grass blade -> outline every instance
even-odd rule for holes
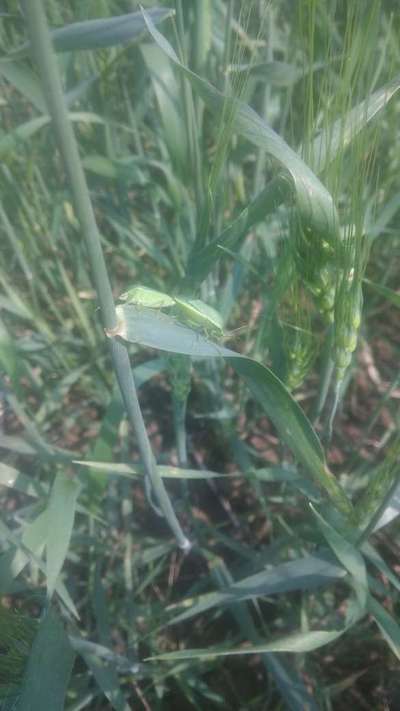
[[[400,627],[397,622],[376,599],[369,595],[368,602],[368,609],[381,631],[389,646],[397,658],[400,659]]]
[[[400,308],[400,294],[397,292],[389,288],[371,281],[368,279],[364,279],[364,282],[375,291],[385,298],[391,303],[398,308]]]
[[[345,633],[346,628],[328,631],[320,630],[293,634],[293,635],[281,637],[273,642],[260,644],[249,647],[235,648],[228,650],[219,651],[211,649],[190,649],[153,656],[146,661],[155,659],[165,661],[175,661],[193,658],[201,660],[235,655],[239,655],[273,653],[303,653],[313,651],[333,642]]]
[[[150,33],[157,44],[175,64],[180,71],[187,77],[210,110],[219,115],[228,108],[229,115],[233,115],[234,128],[248,140],[255,145],[273,156],[290,175],[304,229],[313,231],[326,241],[337,238],[337,216],[332,197],[316,176],[293,149],[271,128],[258,115],[250,106],[238,100],[223,95],[208,82],[191,71],[181,63],[169,42],[158,32],[147,13],[143,10],[143,15]]]
[[[110,703],[111,708],[115,709],[115,711],[131,711],[131,707],[127,703],[121,690],[118,681],[118,677],[115,669],[104,662],[96,655],[81,651],[80,653],[93,675],[98,685]]]
[[[191,618],[196,615],[220,605],[225,605],[263,596],[268,596],[301,590],[310,590],[327,585],[340,578],[344,577],[345,573],[342,567],[325,557],[316,555],[312,555],[277,565],[271,569],[265,570],[237,581],[223,590],[204,594],[194,598],[187,598],[183,601],[184,611],[169,621],[169,625],[175,624]]]
[[[41,89],[40,85],[36,76],[27,66],[3,59],[0,63],[0,74],[11,84],[29,101],[42,113],[47,113],[46,104]]]
[[[77,481],[59,474],[56,478],[51,491],[50,496],[49,505],[47,510],[49,535],[47,541],[46,571],[48,595],[50,599],[55,589],[58,576],[60,572],[67,554],[73,528],[77,498],[81,487]]]
[[[146,28],[141,12],[136,12],[107,18],[88,20],[71,24],[51,31],[50,35],[56,52],[65,52],[81,50],[92,50],[119,45],[138,39],[142,35]],[[149,15],[156,24],[173,14],[173,10],[166,8],[155,8],[148,9]],[[18,57],[23,56],[28,52],[30,44],[26,43],[14,51],[13,55]]]
[[[317,136],[313,143],[312,150],[312,154],[315,158],[314,170],[318,173],[322,172],[335,157],[338,151],[344,151],[350,144],[358,133],[364,129],[367,125],[387,104],[400,87],[400,77],[397,77],[361,102],[347,113],[344,117],[340,117],[334,124]]]
[[[368,585],[366,567],[362,554],[356,548],[353,544],[348,541],[333,528],[310,503],[310,507],[316,517],[318,526],[329,545],[342,565],[347,569],[354,581],[354,586],[361,609],[365,609],[367,600]]]
[[[178,479],[188,479],[195,480],[227,477],[232,475],[222,474],[208,470],[197,470],[178,467],[167,465],[158,465],[158,469],[160,476],[167,478]],[[76,460],[75,463],[85,467],[93,468],[101,472],[105,472],[110,475],[116,475],[129,478],[144,475],[141,470],[124,463],[93,461],[84,461]],[[1,469],[0,467],[0,484],[1,482]]]
[[[22,694],[18,708],[22,711],[42,711],[46,709],[53,711],[63,711],[67,688],[72,669],[75,656],[64,630],[62,622],[51,610],[41,622],[32,647],[22,687]]]

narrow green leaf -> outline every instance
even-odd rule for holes
[[[31,523],[26,526],[21,539],[15,534],[0,520],[0,534],[13,546],[0,557],[0,593],[5,595],[8,591],[13,581],[22,571],[29,562],[35,563],[41,566],[41,561],[36,557],[44,547],[47,534],[47,516],[45,511]]]
[[[110,703],[111,707],[117,711],[131,711],[131,708],[126,701],[118,682],[118,677],[114,668],[95,655],[81,650],[80,652],[86,663],[93,675],[98,685]]]
[[[230,73],[242,73],[254,75],[265,82],[274,86],[285,87],[293,86],[299,80],[309,75],[310,72],[326,68],[327,62],[316,62],[310,67],[299,66],[280,61],[267,61],[265,62],[258,62],[253,64],[231,65],[229,68]]]
[[[163,127],[166,145],[173,165],[178,168],[181,174],[186,172],[187,162],[187,152],[186,129],[182,114],[179,110],[180,87],[169,61],[165,59],[165,54],[157,46],[148,44],[141,44],[141,51],[150,74],[159,110],[160,119]]]
[[[316,518],[318,526],[322,532],[326,540],[342,565],[347,569],[354,581],[354,585],[361,609],[365,609],[366,605],[368,588],[367,575],[365,563],[362,555],[353,544],[348,541],[329,524],[315,508],[311,503],[310,507]]]
[[[13,584],[15,580],[29,563],[33,564],[45,574],[45,565],[41,558],[37,556],[29,550],[28,546],[19,545],[16,543],[0,556],[0,593],[5,595],[15,592],[15,585],[18,589],[18,583]],[[56,587],[56,591],[65,606],[74,617],[79,619],[79,615],[73,602],[65,586],[62,582],[58,581]]]
[[[24,678],[21,697],[18,707],[21,711],[42,711],[46,710],[57,711],[63,711],[65,707],[65,698],[75,656],[64,630],[62,622],[51,610],[40,623],[32,648]]]
[[[11,84],[29,101],[36,107],[41,114],[47,114],[47,106],[37,76],[27,65],[22,62],[11,61],[7,59],[0,61],[0,74]],[[84,95],[98,77],[93,76],[80,82],[77,86],[70,90],[65,94],[65,98],[67,106],[71,106],[80,98]]]
[[[400,592],[400,580],[392,571],[383,559],[375,548],[368,542],[364,542],[362,546],[362,550],[367,559],[387,578],[396,589]]]
[[[37,519],[27,526],[22,536],[22,541],[26,548],[33,553],[33,561],[39,568],[46,575],[46,566],[42,558],[37,557],[46,544],[48,537],[52,535],[53,531],[49,528],[48,509],[46,509]],[[55,590],[66,607],[75,618],[79,619],[79,615],[68,591],[63,583],[60,580],[56,582]],[[28,557],[27,563],[30,559]]]
[[[9,594],[13,591],[15,579],[25,567],[29,561],[29,557],[20,549],[13,546],[0,555],[0,595],[5,595]]]
[[[207,106],[211,111],[220,115],[223,110],[232,116],[235,129],[252,143],[272,155],[288,172],[291,177],[304,229],[311,230],[325,240],[336,239],[338,221],[332,197],[316,176],[295,151],[269,126],[260,117],[251,107],[236,99],[223,95],[208,82],[191,71],[180,62],[174,50],[165,37],[158,32],[153,23],[150,16],[143,10],[143,15],[150,33],[157,44],[175,64],[179,70],[188,78]]]
[[[5,486],[12,489],[35,498],[44,497],[48,495],[50,487],[47,483],[43,483],[36,480],[32,477],[26,475],[12,467],[5,464],[0,463],[0,485]],[[101,523],[101,519],[97,517],[85,507],[77,504],[76,511],[85,515],[89,515],[93,516]]]
[[[100,644],[92,642],[81,637],[69,636],[69,640],[72,647],[77,653],[82,655],[86,653],[96,657],[114,666],[117,671],[123,673],[137,674],[141,669],[141,665],[125,656],[118,654],[110,648]]]
[[[298,590],[307,591],[330,584],[334,581],[345,576],[345,570],[321,554],[306,556],[293,561],[282,563],[245,578],[234,583],[225,589],[201,595],[194,598],[187,598],[181,603],[185,610],[169,621],[168,625],[179,623],[216,606],[226,605],[254,598],[285,593]]]
[[[49,503],[47,511],[48,521],[48,529],[46,565],[47,587],[49,597],[53,595],[57,580],[67,554],[73,527],[77,498],[81,487],[77,481],[58,474],[51,490]]]
[[[27,375],[27,365],[20,351],[20,347],[21,341],[16,341],[15,337],[11,336],[2,319],[0,319],[0,365],[2,372],[7,374],[9,378],[11,387],[16,396],[20,401],[24,396],[24,390],[22,383]],[[15,247],[17,251],[21,251],[17,238]],[[29,266],[27,272],[24,268],[25,273],[30,273]]]
[[[126,702],[120,686],[117,672],[115,664],[109,663],[110,658],[98,655],[94,647],[91,649],[86,645],[81,645],[80,652],[100,687],[110,702],[112,707],[117,711],[128,711],[129,707]],[[103,646],[112,644],[110,623],[106,592],[103,586],[101,578],[101,564],[99,560],[96,566],[94,585],[92,593],[92,599],[93,609],[96,621],[96,631],[99,641]]]
[[[42,487],[41,484],[32,478],[23,474],[14,468],[0,462],[0,485],[10,488],[33,497],[37,497],[45,494],[45,488]]]
[[[400,308],[400,293],[395,292],[395,291],[384,286],[371,281],[368,279],[364,279],[364,282],[375,291],[385,298],[393,304],[398,308]]]
[[[324,490],[334,505],[346,515],[350,514],[352,510],[351,503],[334,476],[327,467],[321,445],[318,438],[307,417],[281,381],[265,366],[249,358],[239,357],[230,357],[229,362],[244,380],[255,398],[270,418],[282,439],[289,447],[297,459],[304,467],[306,475],[310,475],[316,484]]]
[[[112,394],[101,422],[101,425],[94,444],[88,454],[88,460],[93,461],[101,460],[104,466],[113,459],[113,451],[116,441],[118,426],[124,415],[124,408],[120,392],[116,387]],[[104,467],[97,468],[91,467],[87,475],[90,505],[89,506],[91,513],[97,508],[101,499],[105,492],[107,484],[107,475]],[[136,366],[133,371],[136,385],[138,389],[152,377],[163,371],[167,366],[164,358],[156,358]]]
[[[399,476],[400,474],[398,465],[400,453],[400,435],[397,435],[388,450],[385,458],[375,469],[366,488],[358,502],[355,511],[355,519],[360,527],[364,529],[363,536],[370,531],[374,530],[387,509],[391,506],[391,501],[396,495],[399,484]]]
[[[270,652],[277,653],[281,652],[292,653],[301,653],[310,652],[320,648],[334,641],[344,634],[346,628],[328,631],[320,630],[294,634],[289,636],[285,636],[278,639],[273,642],[256,645],[248,647],[234,648],[227,650],[219,651],[211,649],[190,649],[153,656],[144,661],[156,660],[169,661],[174,661],[195,658],[201,660],[236,655],[261,654]]]
[[[71,24],[51,31],[50,34],[53,42],[53,46],[56,52],[63,52],[81,50],[93,50],[127,43],[139,39],[146,28],[141,12],[136,12],[123,15],[99,19],[87,20]],[[174,11],[168,8],[161,8],[153,7],[148,10],[148,14],[156,24],[172,15]],[[26,43],[13,52],[13,56],[18,57],[25,56],[29,49],[29,43]]]
[[[24,64],[2,59],[0,62],[0,74],[11,84],[43,114],[47,113],[46,103],[37,77],[29,67]]]
[[[19,574],[29,562],[35,565],[45,574],[46,567],[40,556],[49,535],[48,518],[48,510],[46,509],[33,521],[25,527],[21,539],[15,534],[0,520],[0,532],[9,542],[15,548],[6,551],[0,559],[0,591],[5,593],[9,591],[8,588]],[[56,585],[56,591],[62,601],[73,616],[79,619],[79,615],[69,594],[64,584],[59,580]]]
[[[271,180],[257,196],[246,206],[235,220],[224,229],[222,233],[212,238],[209,242],[199,249],[195,248],[189,256],[184,284],[192,289],[195,284],[201,283],[215,266],[216,262],[221,258],[224,249],[232,250],[237,247],[253,225],[263,220],[277,208],[290,194],[290,185],[286,175],[282,174]]]
[[[158,469],[160,476],[167,478],[188,479],[198,480],[205,479],[229,477],[233,475],[222,474],[208,470],[198,470],[182,468],[166,465],[158,465]],[[86,467],[93,468],[111,475],[117,475],[127,477],[142,476],[143,472],[124,463],[75,460],[74,463]]]
[[[117,179],[119,176],[119,172],[117,162],[105,156],[96,154],[86,156],[82,161],[82,165],[86,170],[104,178]]]
[[[8,591],[6,589],[12,582],[12,580],[18,576],[26,566],[29,563],[46,575],[46,565],[42,558],[49,533],[47,514],[47,509],[31,523],[25,526],[22,537],[12,533],[4,524],[0,523],[2,533],[12,546],[0,558],[0,592],[4,594]],[[77,611],[65,586],[61,581],[57,581],[56,591],[65,606],[74,617],[79,618]],[[33,510],[36,510],[37,506],[28,507]]]
[[[400,627],[398,623],[385,609],[376,599],[369,595],[368,602],[368,609],[382,633],[389,646],[397,658],[400,659]]]
[[[223,474],[208,470],[198,470],[185,468],[181,468],[168,465],[158,465],[158,470],[161,476],[167,478],[191,480],[199,480],[219,478],[227,478],[233,476],[229,474]]]
[[[317,706],[308,690],[299,670],[297,670],[294,661],[272,653],[261,654],[262,662],[268,674],[272,674],[275,682],[287,706],[290,711],[299,711],[303,709],[310,711],[317,711]],[[243,602],[229,607],[229,611],[246,640],[255,645],[263,642],[260,632],[250,612],[249,605]],[[233,578],[225,563],[221,561],[211,568],[211,575],[221,589],[228,587],[233,584]]]
[[[320,491],[315,487],[313,483],[303,477],[300,476],[296,468],[288,465],[282,465],[284,466],[265,467],[257,469],[251,470],[245,475],[249,478],[254,478],[261,481],[272,482],[285,482],[297,489],[312,501],[317,502],[321,501]]]
[[[0,702],[5,703],[1,707],[2,711],[7,711],[7,704],[20,695],[21,685],[29,655],[38,626],[38,622],[35,618],[12,611],[0,603],[0,642],[1,646],[0,665]]]
[[[50,123],[50,118],[47,114],[30,120],[18,126],[10,132],[0,135],[0,158],[1,158],[17,149],[19,142],[27,140],[43,127]],[[75,112],[69,114],[70,121],[88,123],[105,123],[98,115],[88,112]]]
[[[21,437],[14,435],[5,435],[0,432],[0,444],[1,448],[14,452],[25,455],[32,456],[37,454],[37,450],[29,443]]]
[[[22,535],[22,542],[33,554],[38,554],[45,545],[49,534],[48,510],[46,509],[41,513],[29,524],[25,528]]]
[[[367,125],[387,104],[400,87],[400,76],[396,78],[365,99],[352,109],[344,116],[342,116],[334,122],[333,126],[329,126],[318,135],[314,141],[312,148],[312,154],[315,158],[315,163],[314,168],[318,174],[323,171],[335,157],[339,149],[344,150]]]
[[[385,508],[374,527],[374,531],[376,531],[383,527],[387,525],[396,518],[400,515],[400,483],[386,503]]]
[[[270,652],[264,657],[269,673],[272,674],[276,685],[282,697],[288,711],[319,711],[320,707],[317,704],[316,700],[313,696],[313,691],[307,683],[307,680],[303,676],[301,670],[297,668],[296,660],[288,659]]]

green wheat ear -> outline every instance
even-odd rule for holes
[[[338,277],[334,308],[334,360],[336,368],[336,379],[339,384],[343,381],[346,371],[349,366],[358,341],[358,335],[361,323],[363,298],[362,293],[362,284],[369,252],[369,245],[359,230],[352,227],[347,230],[344,238],[342,254],[343,254],[343,266],[338,272]]]
[[[335,294],[335,264],[338,251],[339,233],[338,229],[330,235],[324,235],[318,234],[310,228],[304,228],[297,217],[292,219],[291,228],[291,242],[293,259],[297,273],[302,279],[305,286],[312,296],[318,310],[326,322],[331,323],[333,319],[333,314]]]
[[[345,232],[341,249],[340,260],[341,266],[338,270],[337,283],[335,295],[333,332],[334,336],[333,361],[334,362],[336,379],[333,404],[328,421],[328,437],[332,434],[333,424],[339,402],[342,395],[342,386],[354,352],[357,346],[359,330],[361,325],[363,300],[362,289],[362,284],[369,253],[369,244],[363,235],[361,227],[351,225]]]
[[[287,363],[285,381],[289,390],[293,390],[301,386],[314,361],[316,353],[316,342],[311,330],[310,305],[306,295],[297,279],[291,285],[288,291],[286,300],[281,309],[281,315],[284,310],[284,319],[282,323]]]
[[[24,615],[17,614],[7,609],[4,605],[0,604],[0,697],[3,701],[14,697],[18,697],[24,674],[25,667],[28,660],[29,654],[38,626],[37,620]]]

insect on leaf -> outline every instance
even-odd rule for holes
[[[119,299],[129,304],[150,308],[159,309],[175,305],[175,300],[167,294],[163,292],[144,286],[138,285],[120,295]]]

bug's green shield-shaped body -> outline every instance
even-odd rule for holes
[[[138,285],[120,295],[119,300],[127,302],[125,303],[148,308],[160,309],[175,305],[175,300],[167,294],[163,292],[144,286]]]
[[[188,299],[181,297],[175,297],[174,299],[179,317],[183,320],[197,328],[201,328],[205,331],[214,334],[220,338],[223,334],[223,325],[221,315],[212,307],[200,300],[196,299]]]
[[[159,310],[173,307],[175,316],[184,324],[203,331],[217,338],[223,337],[223,325],[221,315],[212,307],[198,299],[191,299],[183,297],[174,296],[170,296],[164,292],[141,285],[138,285],[123,293],[119,298],[127,304],[146,309],[155,309]]]

